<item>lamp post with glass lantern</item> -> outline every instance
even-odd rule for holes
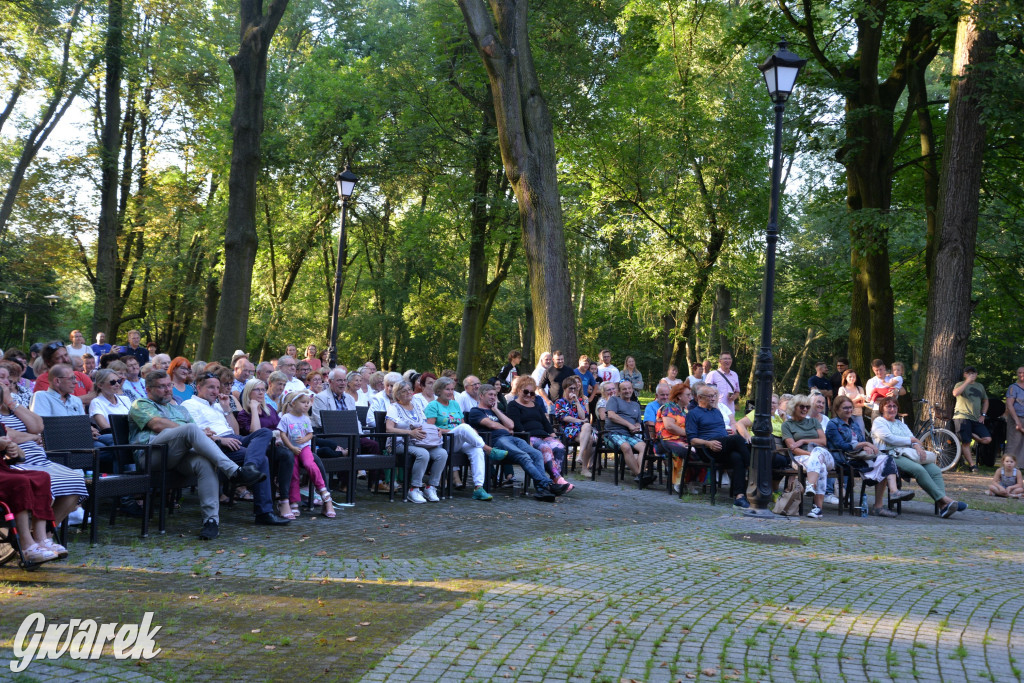
[[[337,366],[337,357],[336,342],[338,330],[339,301],[341,292],[342,272],[346,256],[346,230],[345,221],[348,201],[359,178],[349,170],[347,163],[344,170],[336,175],[337,190],[341,204],[341,225],[337,258],[329,344],[329,363],[332,369]]]
[[[773,390],[774,366],[771,346],[774,299],[776,246],[778,239],[778,203],[780,198],[783,113],[800,71],[807,62],[787,49],[787,41],[783,38],[778,44],[778,49],[759,67],[774,105],[775,116],[769,218],[766,233],[766,260],[762,293],[763,305],[761,343],[757,359],[754,433],[752,444],[757,470],[757,510],[747,511],[752,516],[771,517],[770,505],[772,498],[771,474],[773,453],[772,430],[770,410]]]

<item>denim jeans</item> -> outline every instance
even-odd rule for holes
[[[525,440],[512,436],[500,436],[493,443],[493,447],[508,451],[508,457],[512,462],[521,466],[525,473],[533,479],[539,487],[546,488],[551,485],[552,481],[545,472],[543,464],[543,457],[541,452],[531,446]]]

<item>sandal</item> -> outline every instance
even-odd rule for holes
[[[254,497],[251,491],[244,487],[240,487],[236,489],[235,496],[235,500],[242,501],[253,501]]]
[[[286,499],[280,499],[277,504],[278,509],[278,513],[280,516],[290,520],[294,520],[295,516],[292,512],[290,502]]]
[[[336,518],[336,512],[334,511],[332,498],[328,489],[324,487],[320,492],[322,503],[322,511],[324,516],[330,519]]]
[[[293,518],[297,518],[301,516],[299,504],[297,503],[290,503],[290,507]]]

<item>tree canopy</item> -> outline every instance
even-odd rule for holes
[[[926,351],[925,312],[947,293],[930,288],[951,86],[957,27],[969,13],[993,43],[975,69],[988,74],[972,92],[984,127],[973,276],[964,309],[970,321],[965,353],[993,392],[1001,392],[1023,360],[1024,199],[1021,176],[1024,15],[1016,3],[943,0],[755,3],[718,0],[509,0],[490,5],[522,13],[517,35],[495,13],[466,18],[478,3],[441,0],[295,0],[265,4],[264,14],[281,13],[270,39],[242,28],[247,1],[202,4],[73,0],[5,2],[0,38],[0,273],[0,344],[44,339],[65,336],[72,327],[120,339],[133,327],[170,354],[213,359],[240,345],[260,357],[280,355],[287,343],[327,345],[340,215],[333,177],[347,162],[361,178],[349,207],[337,357],[343,361],[493,374],[511,348],[524,348],[527,366],[568,328],[581,354],[609,346],[618,358],[632,354],[647,378],[731,348],[746,386],[758,340],[773,111],[757,68],[783,34],[808,62],[786,111],[774,342],[779,390],[803,389],[811,360],[849,354],[862,374],[874,356],[915,366]],[[552,151],[549,181],[560,220],[546,224],[565,244],[554,278],[536,263],[554,247],[538,238],[523,203],[536,199],[511,161],[513,143],[526,145],[518,164],[540,149],[542,138],[505,139],[495,100],[497,82],[479,24],[527,47],[536,82],[519,72],[519,93],[542,93]],[[266,80],[251,180],[232,180],[233,137],[238,126],[239,63],[249,39],[266,52]],[[251,278],[232,254],[241,215],[251,255]],[[109,329],[93,330],[96,297],[110,299]],[[110,40],[112,8],[120,8],[119,42]],[[116,46],[120,72],[111,81],[109,51]],[[53,310],[42,297],[49,293],[62,297]],[[245,207],[231,207],[248,190]]]

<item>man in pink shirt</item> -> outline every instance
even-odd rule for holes
[[[731,370],[731,365],[733,360],[731,352],[723,351],[719,357],[719,368],[707,374],[704,379],[705,383],[716,387],[721,397],[721,402],[725,404],[735,413],[735,400],[740,396],[739,385],[739,379],[737,373]]]

